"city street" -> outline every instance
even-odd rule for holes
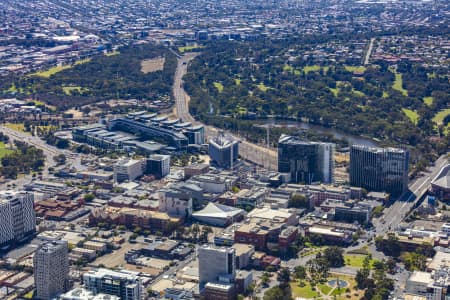
[[[407,215],[416,203],[425,193],[429,188],[431,182],[439,172],[444,165],[448,163],[447,156],[443,154],[435,163],[422,177],[418,178],[409,185],[409,191],[398,200],[393,203],[390,207],[385,208],[383,216],[378,219],[374,219],[373,223],[376,229],[377,235],[383,234],[389,230],[396,228]]]

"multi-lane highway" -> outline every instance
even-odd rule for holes
[[[196,121],[189,112],[189,97],[183,87],[183,77],[187,72],[187,68],[189,63],[198,53],[190,53],[182,56],[178,59],[178,62],[174,80],[173,91],[176,103],[176,112],[177,117],[186,122],[189,122],[193,124],[202,124]],[[243,159],[244,159],[271,170],[277,170],[277,152],[271,149],[268,149],[263,146],[251,143],[241,138],[235,137],[237,139],[241,141],[239,147],[239,153]],[[214,127],[205,125],[205,135],[208,137],[217,135],[220,130]]]
[[[386,208],[382,217],[377,220],[375,218],[374,223],[375,227],[378,234],[383,234],[391,229],[395,229],[407,215],[416,203],[425,193],[429,189],[431,181],[436,177],[443,166],[448,163],[447,155],[442,155],[435,163],[423,176],[418,178],[410,184],[408,192],[404,194],[401,198],[393,203],[390,207]]]

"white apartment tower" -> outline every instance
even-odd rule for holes
[[[33,235],[36,229],[36,218],[34,208],[34,197],[32,193],[24,192],[4,191],[0,191],[0,248],[7,248],[15,243],[20,242]]]
[[[47,243],[41,246],[36,252],[34,256],[34,274],[36,290],[36,299],[51,299],[68,290],[69,269],[68,246],[67,242],[59,240]]]
[[[145,167],[145,160],[125,159],[123,160],[119,160],[114,166],[114,182],[120,183],[126,181],[133,181],[138,177],[142,175]]]

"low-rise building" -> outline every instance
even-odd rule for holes
[[[177,226],[181,223],[181,219],[176,217],[172,217],[163,212],[149,211],[132,208],[117,208],[108,206],[92,209],[89,219],[92,224],[101,221],[131,227],[138,227],[156,232],[157,231],[164,233],[170,233]]]
[[[193,208],[193,204],[192,193],[178,188],[174,185],[163,188],[159,192],[160,197],[159,202],[159,209],[160,211],[168,213],[169,215],[184,218],[189,218],[192,214]]]
[[[210,202],[205,208],[192,214],[192,217],[197,220],[204,223],[215,226],[227,226],[233,223],[241,221],[246,215],[245,211],[241,209],[219,204]]]
[[[83,288],[79,287],[77,287],[61,295],[60,298],[62,300],[120,300],[121,298],[117,296],[101,293],[96,294],[93,292]]]
[[[83,245],[84,248],[89,249],[100,252],[105,252],[107,249],[107,245],[106,243],[91,241],[85,241]]]
[[[186,166],[184,169],[184,173],[185,179],[188,179],[196,175],[206,174],[209,170],[209,165],[207,164],[191,164],[193,165]]]
[[[208,282],[205,286],[204,290],[203,291],[203,296],[205,300],[232,300],[236,299],[235,289],[234,284],[220,283],[216,283]]]
[[[332,226],[315,225],[310,227],[305,231],[305,235],[307,235],[307,236],[312,234],[320,236],[327,242],[332,243],[347,244],[351,242],[352,236],[350,233],[343,230],[340,230]]]

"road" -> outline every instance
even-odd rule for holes
[[[390,207],[386,208],[382,217],[373,221],[377,234],[383,234],[391,229],[395,229],[406,216],[416,203],[425,193],[428,189],[431,181],[435,178],[441,169],[448,162],[446,155],[442,155],[435,163],[430,169],[430,170],[410,184],[409,188],[409,192],[405,193],[401,198],[393,203]]]
[[[371,38],[370,41],[368,49],[366,53],[366,55],[364,61],[364,65],[370,64],[369,63],[370,57],[373,50],[373,46],[375,39],[376,38]]]
[[[182,121],[191,123],[194,125],[200,125],[201,123],[195,120],[189,112],[189,97],[183,87],[183,77],[187,72],[187,68],[190,61],[198,55],[198,53],[189,53],[182,56],[178,60],[174,81],[173,89],[173,93],[176,102],[175,113]],[[277,152],[273,150],[257,144],[251,143],[240,137],[237,137],[228,132],[228,134],[232,135],[235,139],[240,140],[239,153],[242,158],[255,164],[271,170],[277,170]],[[217,135],[221,130],[214,127],[205,125],[205,136],[209,137]]]
[[[44,177],[49,175],[48,169],[56,165],[56,163],[52,158],[57,155],[62,154],[66,155],[67,160],[67,164],[73,163],[75,165],[81,165],[79,155],[74,155],[68,150],[62,150],[47,144],[47,143],[36,136],[32,136],[26,133],[18,131],[13,130],[4,126],[0,126],[0,132],[2,132],[9,137],[11,141],[16,140],[24,142],[42,150],[46,158],[46,162],[44,168],[42,171],[43,178]],[[0,186],[0,188],[5,188],[9,185],[15,185],[19,189],[24,185],[28,183],[32,180],[32,175],[26,175],[15,180],[10,181]]]

